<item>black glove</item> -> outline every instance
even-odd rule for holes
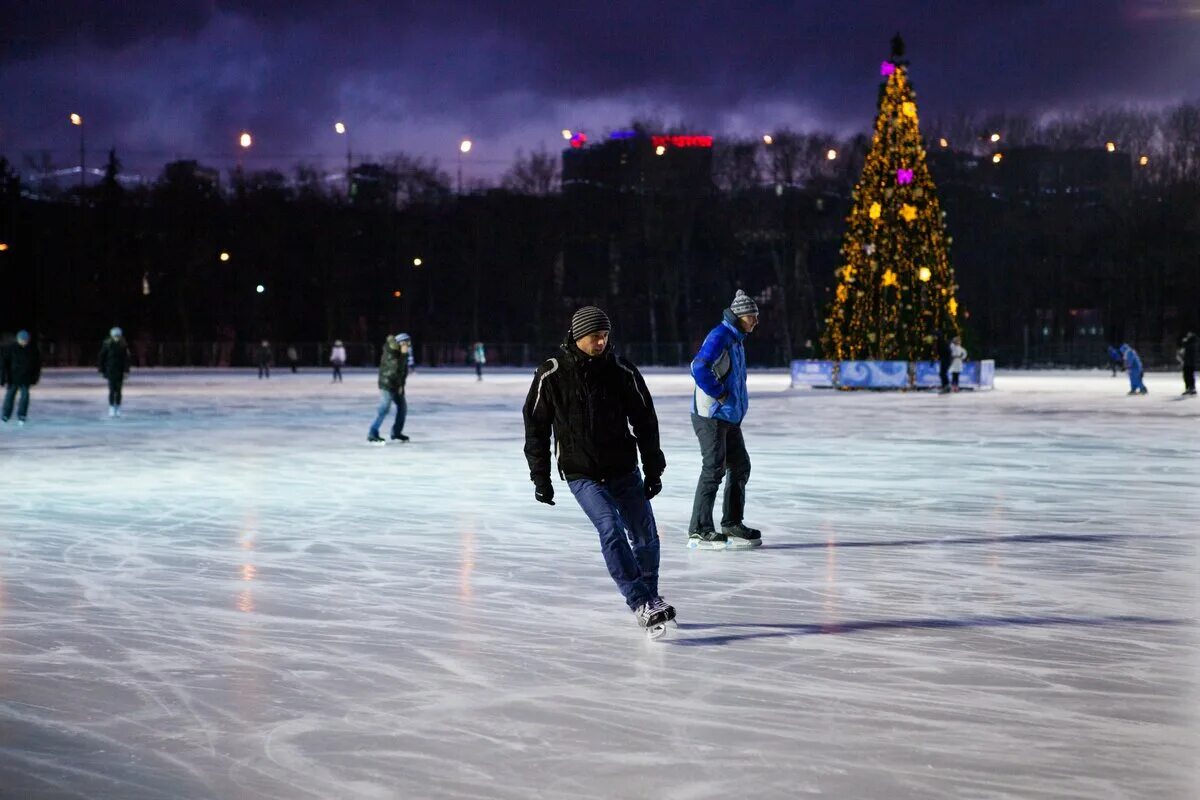
[[[644,490],[646,499],[649,500],[658,495],[663,489],[661,477],[657,476],[647,476],[644,481]]]
[[[552,482],[548,479],[537,482],[535,490],[535,497],[538,502],[553,506],[555,504],[554,499],[554,488]]]

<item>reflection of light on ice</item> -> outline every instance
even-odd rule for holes
[[[246,613],[253,612],[255,608],[252,589],[248,587],[238,594],[237,603],[238,610]],[[257,574],[257,568],[252,564],[243,564],[241,568],[241,577],[243,581],[249,582],[254,580]]]

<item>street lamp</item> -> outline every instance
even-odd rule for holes
[[[256,293],[261,294],[265,292],[265,286],[261,284],[256,285]]]
[[[657,156],[663,156],[666,152],[666,147],[663,145],[659,145],[655,147],[655,152]]]
[[[219,260],[223,262],[228,262],[230,259],[230,255],[227,251],[223,251],[219,253]]]
[[[1114,142],[1110,141],[1106,143],[1106,150],[1111,153],[1116,151],[1116,146]]]
[[[248,132],[241,132],[239,139],[239,144],[244,149],[250,148],[253,142],[251,134]]]
[[[836,159],[838,155],[837,151],[834,149],[829,149],[826,154],[826,158],[831,161]]]
[[[459,147],[458,166],[458,193],[462,195],[462,157],[471,151],[473,143],[468,139],[463,139],[460,143]]]
[[[995,143],[1000,141],[1001,137],[1000,133],[996,132],[991,134],[990,139],[991,142]]]
[[[346,179],[347,191],[349,191],[351,177],[350,177],[352,161],[351,145],[350,138],[346,125],[340,121],[334,123],[334,131],[339,135],[344,135],[346,139]]]
[[[773,137],[769,134],[764,134],[762,138],[763,142],[768,146],[773,144]]]
[[[570,140],[572,137],[572,132],[568,129],[562,129],[561,133],[564,140]]]
[[[71,124],[80,129],[80,183],[81,189],[85,184],[85,141],[84,134],[83,119],[81,115],[77,113],[71,113],[69,117]]]
[[[1003,160],[1003,153],[995,153],[992,158],[993,163],[998,164]]]
[[[949,147],[948,146],[948,140],[944,137],[939,139],[939,143],[940,147],[945,148]]]
[[[413,266],[418,267],[422,266],[423,262],[424,261],[418,257],[413,259]]]

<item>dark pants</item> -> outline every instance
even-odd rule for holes
[[[699,440],[702,458],[702,467],[696,490],[689,532],[715,530],[713,519],[713,508],[717,491],[724,476],[726,480],[723,505],[722,527],[732,526],[743,521],[745,502],[745,487],[751,474],[751,465],[740,426],[721,420],[701,417],[693,413],[691,418],[694,430]]]
[[[332,364],[333,374],[333,382],[342,382],[341,364],[336,362]]]
[[[477,362],[475,365],[475,370],[478,380],[482,380],[482,376],[483,366],[481,363]]]
[[[108,401],[110,406],[121,406],[122,398],[123,376],[118,378],[108,378],[108,384],[109,390]]]
[[[261,379],[265,377],[269,379],[270,375],[270,370],[269,366],[261,363],[258,367],[258,378]]]
[[[1185,390],[1189,392],[1195,392],[1195,367],[1194,363],[1189,363],[1185,362],[1182,368],[1183,378],[1185,386]]]
[[[398,437],[403,432],[407,409],[405,396],[398,390],[380,390],[381,402],[377,409],[377,415],[370,429],[371,435],[378,436],[380,426],[385,419],[393,403],[396,407],[396,414],[391,433],[393,438]]]
[[[6,388],[1,416],[6,420],[12,416],[14,402],[19,392],[19,399],[17,403],[17,415],[19,419],[24,419],[27,415],[30,399],[30,388],[29,384],[18,385],[10,382]]]
[[[634,609],[657,597],[660,547],[657,529],[650,502],[646,499],[640,471],[636,470],[623,477],[604,481],[581,479],[569,481],[569,487],[581,507],[598,532],[603,556],[611,576],[630,608]]]
[[[951,372],[951,381],[953,388],[957,389],[959,386],[960,372]]]
[[[941,387],[944,389],[949,388],[949,372],[950,362],[947,360],[939,360],[939,375]]]

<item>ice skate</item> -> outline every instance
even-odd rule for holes
[[[730,526],[722,526],[722,532],[726,537],[728,549],[743,548],[751,548],[761,546],[761,532],[749,527],[740,522]]]
[[[713,550],[724,550],[727,546],[727,538],[724,534],[709,530],[704,531],[694,531],[689,534],[687,546],[692,549]]]
[[[382,446],[386,445],[386,440],[385,440],[377,434],[372,432],[369,436],[367,440],[369,444],[376,446]]]
[[[644,603],[634,610],[635,617],[650,639],[657,639],[665,635],[669,619],[668,610],[675,611],[658,598],[655,599]]]
[[[404,434],[400,433],[401,434],[394,434],[390,437],[392,441],[408,442],[410,439],[410,437]]]
[[[113,418],[117,416],[117,410],[115,406],[110,406],[108,417]]]

